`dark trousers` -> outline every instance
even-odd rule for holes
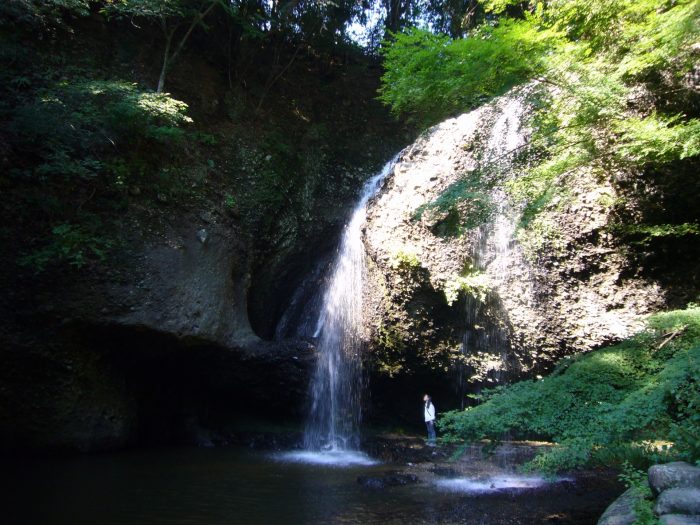
[[[436,439],[436,433],[435,429],[434,420],[430,420],[432,421],[427,421],[426,424],[428,435],[428,440],[434,442]]]

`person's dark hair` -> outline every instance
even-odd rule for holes
[[[424,398],[425,397],[427,397],[427,401],[426,399],[425,402],[426,407],[432,402],[432,398],[429,394],[425,394]]]

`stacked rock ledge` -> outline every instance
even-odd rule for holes
[[[700,524],[700,468],[684,462],[674,462],[668,464],[652,466],[649,470],[649,483],[652,491],[657,497],[654,510],[659,517],[662,524],[673,525]]]
[[[666,464],[652,466],[648,472],[648,479],[651,490],[656,499],[654,511],[662,525],[700,525],[700,467],[696,467],[684,462],[675,462]],[[632,488],[624,493],[612,503],[598,521],[598,525],[630,525],[636,521],[635,509],[636,503],[640,497],[639,492]]]

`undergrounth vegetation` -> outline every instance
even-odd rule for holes
[[[599,465],[632,468],[645,468],[653,462],[683,460],[700,464],[700,317],[700,306],[693,304],[686,309],[657,314],[650,317],[645,330],[619,344],[583,355],[564,358],[552,374],[544,378],[524,381],[482,392],[479,398],[480,404],[461,411],[453,411],[442,415],[440,426],[446,441],[488,440],[493,446],[506,436],[510,439],[533,439],[553,441],[557,446],[535,458],[525,467],[550,473],[588,465]]]
[[[8,284],[23,278],[29,285],[15,287],[29,298],[29,289],[46,284],[48,290],[79,276],[109,275],[109,282],[122,279],[117,275],[144,243],[161,242],[174,217],[180,228],[188,221],[229,225],[228,231],[246,246],[244,261],[264,290],[272,280],[294,283],[284,271],[299,272],[305,263],[288,265],[288,258],[308,250],[309,243],[298,241],[334,227],[363,180],[410,136],[408,127],[396,122],[374,97],[380,72],[379,59],[346,38],[337,41],[329,37],[328,9],[308,1],[294,11],[261,16],[253,2],[189,1],[10,0],[0,3],[0,187],[2,193],[0,238],[6,247],[1,256]],[[265,320],[259,330],[267,334],[272,329]],[[299,32],[299,16],[310,26]],[[333,205],[322,195],[334,195]]]

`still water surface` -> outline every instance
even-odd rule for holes
[[[3,523],[76,525],[121,524],[219,524],[224,525],[293,524],[463,524],[484,525],[554,523],[559,524],[594,524],[616,489],[596,481],[568,481],[551,484],[515,487],[493,485],[498,490],[471,490],[474,484],[468,480],[425,480],[415,485],[370,489],[357,484],[357,476],[380,476],[398,467],[380,464],[335,466],[326,464],[313,464],[270,453],[231,448],[198,449],[184,448],[125,452],[117,454],[44,460],[18,461],[3,467],[4,494],[10,498],[2,513],[11,519]]]

